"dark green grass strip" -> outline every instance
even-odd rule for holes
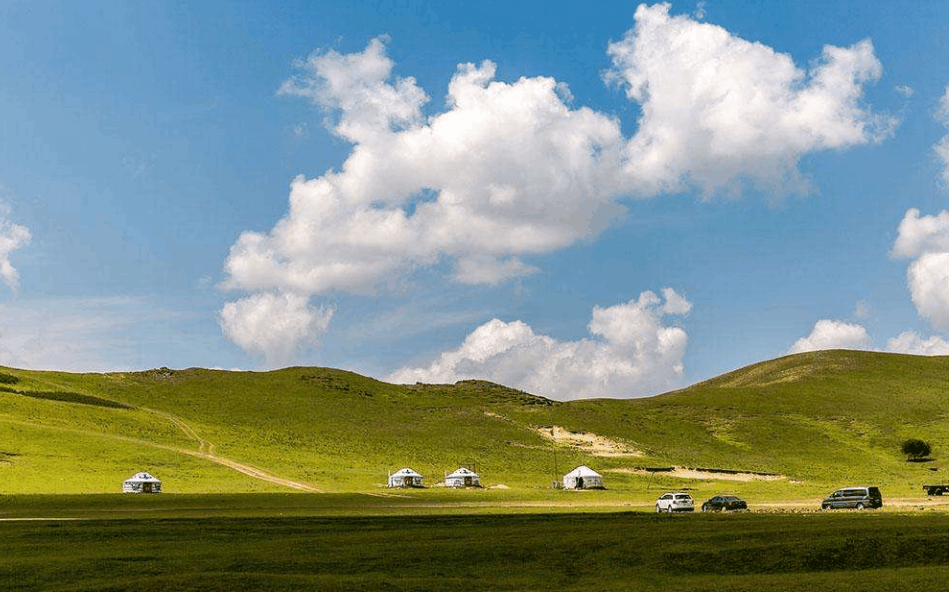
[[[10,591],[215,590],[500,590],[763,590],[916,590],[949,577],[949,516],[880,514],[689,516],[658,516],[644,513],[326,518],[228,518],[97,520],[70,522],[8,522],[0,524],[0,582]]]
[[[95,406],[120,409],[132,409],[135,407],[118,402],[90,395],[72,392],[58,391],[29,391],[21,390],[0,386],[0,391],[19,395],[32,398],[62,402]]]

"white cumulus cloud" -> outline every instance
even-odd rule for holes
[[[297,178],[292,185],[289,214],[269,233],[244,233],[232,249],[226,265],[232,286],[251,290],[279,288],[312,295],[333,290],[372,291],[389,276],[446,258],[455,261],[455,280],[470,284],[491,284],[536,270],[519,257],[562,248],[601,229],[623,209],[614,202],[621,137],[617,120],[587,109],[569,109],[553,78],[523,78],[512,84],[494,81],[495,66],[489,62],[460,65],[448,88],[450,109],[421,123],[418,111],[426,96],[408,78],[387,83],[393,63],[382,55],[382,43],[376,39],[362,54],[343,56],[332,52],[313,56],[306,62],[308,83],[296,78],[291,92],[310,97],[340,113],[334,132],[356,144],[342,170],[314,179]],[[327,77],[346,72],[343,83]],[[358,74],[372,79],[352,80]]]
[[[922,216],[918,209],[912,208],[907,211],[898,227],[898,234],[890,254],[894,258],[912,259],[907,271],[907,285],[918,314],[927,320],[933,328],[945,334],[949,334],[949,211],[944,210],[935,215]],[[907,331],[888,341],[888,350],[929,355],[942,355],[949,352],[945,338],[939,336],[923,337],[913,331]],[[941,176],[943,181],[949,183],[949,134],[933,148],[944,166]],[[946,87],[936,114],[937,120],[949,128],[949,87]]]
[[[821,319],[817,322],[809,335],[796,341],[787,352],[791,354],[820,350],[839,349],[864,350],[870,348],[870,338],[865,328],[860,325],[834,320]]]
[[[9,220],[10,209],[7,205],[0,203],[0,275],[10,290],[16,292],[19,287],[19,272],[13,265],[10,258],[12,252],[29,244],[32,238],[30,231],[24,226],[14,223]],[[0,192],[4,189],[0,185]]]
[[[220,315],[220,324],[226,336],[239,346],[250,353],[264,356],[270,367],[286,365],[294,361],[297,350],[307,345],[315,345],[327,327],[334,312],[332,308],[313,308],[305,296],[289,293],[267,293],[255,294],[243,299],[225,304]]]
[[[692,303],[668,287],[659,296],[649,290],[627,303],[605,308],[594,307],[588,329],[591,337],[575,341],[560,341],[548,336],[535,333],[531,327],[520,321],[504,322],[495,318],[475,329],[457,349],[443,353],[426,368],[403,368],[388,376],[387,380],[398,383],[451,383],[465,379],[486,379],[557,400],[597,397],[631,398],[652,395],[676,386],[683,373],[683,358],[688,340],[686,332],[681,328],[664,324],[665,316],[688,314]]]
[[[898,236],[890,253],[894,257],[914,259],[907,271],[907,283],[915,306],[919,314],[928,320],[934,328],[945,333],[949,331],[949,212],[943,211],[935,216],[921,216],[918,209],[909,209],[898,227]]]
[[[920,211],[914,208],[907,211],[898,228],[898,235],[890,255],[899,258],[914,258],[927,253],[949,252],[949,213],[945,210],[934,216],[920,216]]]
[[[448,85],[445,110],[427,113],[428,96],[414,78],[394,76],[395,63],[386,53],[387,38],[372,39],[362,52],[318,51],[297,63],[297,73],[280,87],[280,94],[302,97],[322,109],[329,131],[353,145],[342,167],[314,178],[298,177],[291,184],[288,213],[267,232],[245,231],[232,247],[225,264],[225,288],[257,294],[292,293],[304,298],[336,292],[378,294],[405,283],[418,269],[446,263],[453,268],[446,279],[468,285],[494,285],[539,271],[528,259],[595,237],[626,212],[623,200],[698,187],[706,196],[721,191],[736,192],[746,182],[782,193],[807,190],[796,163],[807,153],[875,141],[888,133],[894,121],[876,116],[860,104],[863,85],[880,77],[881,67],[868,40],[847,48],[827,47],[810,72],[795,66],[791,57],[686,16],[670,17],[668,4],[638,8],[633,29],[608,49],[613,63],[608,78],[625,86],[629,98],[643,106],[638,130],[627,139],[616,117],[574,104],[566,83],[542,76],[499,81],[494,62],[460,63]],[[259,306],[228,304],[228,326],[250,325],[237,317],[259,311]],[[259,354],[264,345],[285,348],[285,341],[244,337],[234,342]],[[226,334],[241,337],[245,332],[231,329]]]
[[[640,5],[636,12],[636,26],[621,40],[608,46],[614,64],[608,78],[623,85],[629,98],[642,104],[643,113],[639,128],[626,149],[626,171],[643,187],[653,192],[677,190],[689,181],[711,194],[743,180],[774,191],[802,192],[808,188],[796,166],[801,157],[811,151],[843,148],[880,139],[890,134],[897,123],[893,118],[876,116],[860,104],[864,83],[880,78],[882,68],[868,39],[848,48],[825,46],[822,56],[808,73],[795,65],[791,57],[764,45],[735,37],[721,27],[696,21],[686,16],[670,16],[668,3],[652,6]]]
[[[940,355],[949,355],[949,341],[942,337],[938,336],[923,337],[918,333],[914,331],[905,331],[896,337],[888,340],[886,348],[889,352],[931,356]]]
[[[926,253],[918,257],[910,266],[907,273],[907,278],[913,302],[921,316],[927,319],[933,327],[942,332],[949,333],[949,252]]]

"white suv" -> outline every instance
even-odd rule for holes
[[[694,502],[692,497],[687,493],[676,492],[674,493],[667,493],[658,498],[655,508],[657,513],[662,512],[690,512],[694,511]]]

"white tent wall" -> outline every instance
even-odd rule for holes
[[[454,472],[446,476],[445,481],[445,486],[450,487],[481,487],[479,474],[463,467],[458,469]]]
[[[564,489],[597,489],[604,488],[603,483],[602,476],[588,467],[581,465],[563,477],[563,485]]]
[[[421,475],[410,468],[404,468],[394,473],[390,474],[388,478],[388,487],[392,488],[409,487],[423,487],[423,477]]]
[[[145,472],[139,472],[123,482],[122,493],[161,493],[161,481]]]

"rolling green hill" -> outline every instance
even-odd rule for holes
[[[0,493],[118,492],[123,479],[142,469],[162,477],[167,492],[344,491],[379,492],[388,472],[408,465],[425,475],[427,486],[440,481],[445,473],[465,464],[482,474],[484,486],[506,487],[523,497],[549,497],[551,482],[581,463],[601,471],[611,492],[651,498],[653,489],[678,486],[753,491],[764,497],[813,497],[841,484],[874,483],[897,495],[919,495],[922,481],[949,481],[949,421],[949,358],[843,351],[799,354],[747,367],[679,391],[641,400],[601,399],[560,403],[483,381],[465,381],[452,385],[392,385],[344,371],[319,368],[291,368],[269,372],[236,372],[197,369],[98,374],[82,374],[0,369]],[[702,474],[686,480],[667,472],[641,470],[675,466],[777,474],[774,480],[734,481]],[[909,464],[899,452],[900,442],[914,436],[933,444],[935,461]]]

